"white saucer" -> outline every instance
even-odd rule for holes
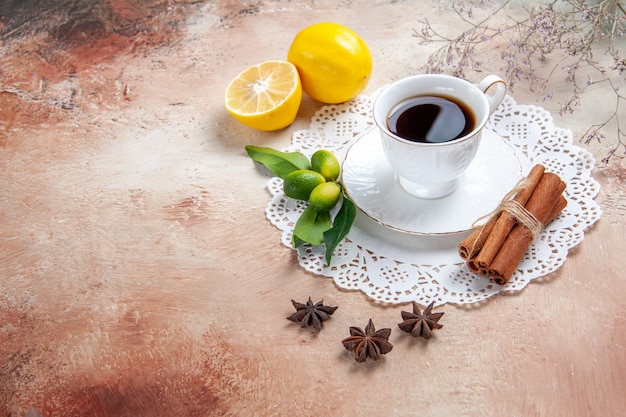
[[[342,168],[342,182],[347,194],[364,214],[376,222],[388,228],[405,233],[421,235],[444,235],[468,232],[476,220],[494,210],[506,194],[516,185],[523,175],[522,165],[513,148],[502,138],[491,130],[484,129],[481,144],[475,159],[460,180],[459,188],[451,194],[442,198],[431,200],[414,197],[402,189],[384,154],[377,128],[372,128],[359,137],[347,152]]]

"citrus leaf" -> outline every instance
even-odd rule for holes
[[[323,237],[326,249],[325,252],[325,256],[327,265],[330,265],[331,259],[334,251],[338,244],[342,242],[349,232],[356,217],[356,208],[353,202],[349,198],[343,195],[342,205],[334,220],[333,226],[328,230],[324,232]]]
[[[310,206],[307,206],[294,226],[292,244],[295,247],[302,243],[309,243],[313,245],[319,245],[324,243],[324,232],[331,228],[331,218],[330,213],[326,212],[319,213]]]
[[[302,169],[310,169],[310,161],[305,155],[300,152],[285,152],[266,147],[261,147],[250,145],[245,147],[248,154],[253,160],[262,164],[275,175],[283,179],[284,179],[286,175],[295,170]]]

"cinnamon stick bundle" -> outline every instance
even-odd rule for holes
[[[486,223],[475,230],[459,244],[459,254],[467,263],[469,269],[473,272],[490,277],[498,284],[505,284],[511,277],[529,246],[542,228],[554,219],[567,205],[567,201],[562,194],[565,189],[565,184],[556,174],[545,172],[545,167],[539,164],[534,166],[526,178],[512,191],[517,191],[511,199],[505,198],[499,209]]]
[[[474,272],[482,271],[485,272],[487,267],[495,257],[499,249],[516,222],[512,215],[506,211],[501,211],[494,216],[481,228],[474,232],[459,245],[459,252],[462,258],[469,261],[468,266]],[[523,182],[515,188],[521,188],[512,199],[522,205],[525,205],[545,172],[545,167],[540,164],[536,164]]]

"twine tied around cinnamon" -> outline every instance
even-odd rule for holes
[[[537,237],[544,227],[542,223],[520,203],[514,200],[509,200],[502,204],[502,210],[506,210],[519,224],[527,228],[533,239],[533,241]]]
[[[488,222],[500,215],[502,211],[506,211],[521,225],[527,228],[534,240],[545,226],[531,213],[525,208],[523,204],[513,198],[520,192],[527,187],[531,181],[528,176],[519,180],[517,184],[504,196],[496,208],[487,214],[480,217],[473,222],[472,228],[476,229],[485,218]],[[474,253],[480,238],[474,240],[473,245],[469,253]],[[485,232],[481,227],[479,235]]]

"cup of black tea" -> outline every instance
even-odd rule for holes
[[[385,156],[396,173],[397,179],[404,190],[417,197],[431,199],[444,197],[457,189],[460,178],[473,160],[479,147],[482,131],[490,116],[502,102],[507,90],[506,83],[497,75],[489,75],[477,84],[452,76],[437,74],[422,74],[408,77],[395,82],[385,88],[375,100],[373,108],[374,120],[379,129]]]

